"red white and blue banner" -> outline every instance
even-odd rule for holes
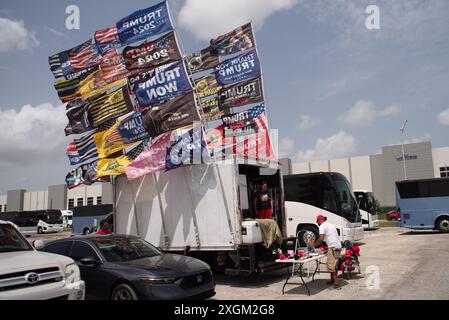
[[[255,77],[259,76],[261,72],[260,65],[256,49],[253,49],[248,52],[226,60],[220,63],[214,68],[216,77],[219,84],[223,85],[227,85],[246,80]]]
[[[121,121],[117,129],[120,136],[124,144],[128,144],[149,138],[149,134],[146,131],[143,125],[143,118],[141,112],[136,112]]]
[[[166,1],[164,1],[151,7],[137,11],[118,21],[114,26],[97,31],[94,37],[96,46],[101,54],[103,54],[112,49],[115,49],[165,33],[173,30]]]
[[[181,95],[193,90],[192,85],[190,81],[183,61],[168,66],[168,67],[155,70],[153,74],[147,78],[135,81],[132,86],[132,89],[137,99],[141,111],[153,105]]]
[[[171,32],[153,41],[143,43],[137,46],[128,46],[124,48],[122,53],[126,66],[128,70],[134,69],[151,68],[157,67],[161,65],[171,63],[182,59],[178,46],[174,32]]]
[[[167,32],[173,30],[172,24],[170,19],[166,1],[163,2],[142,10],[137,11],[118,21],[116,25],[117,29],[118,37],[123,45],[125,45]]]
[[[222,119],[224,128],[225,136],[235,136],[251,134],[259,132],[268,130],[265,107],[264,103],[263,103],[244,111],[227,115],[222,116]]]
[[[85,42],[73,48],[59,53],[52,56],[48,58],[50,69],[55,77],[56,78],[61,78],[70,79],[74,78],[74,74],[78,71],[82,70],[87,69],[98,64],[101,57],[98,52],[96,47],[93,44],[92,39],[90,39]]]
[[[207,148],[206,140],[204,136],[203,127],[200,125],[195,126],[186,133],[180,137],[177,141],[167,148],[165,167],[166,170],[171,170],[185,165],[206,163],[210,158]]]

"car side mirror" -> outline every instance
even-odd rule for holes
[[[44,245],[45,246],[43,241],[41,240],[36,240],[32,242],[33,246],[36,250],[40,250],[44,249]]]
[[[93,257],[92,256],[88,256],[80,259],[80,263],[87,266],[94,266],[99,264],[99,261]]]

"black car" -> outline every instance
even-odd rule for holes
[[[157,248],[139,237],[122,235],[92,235],[88,236],[79,236],[57,240],[48,243],[41,249],[44,251],[68,256],[76,261],[80,269],[81,277],[86,282],[86,297],[93,299],[132,300],[141,299],[197,299],[210,297],[215,294],[215,282],[209,266],[200,260],[190,257],[162,252]]]

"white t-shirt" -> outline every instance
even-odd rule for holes
[[[340,249],[342,248],[341,244],[336,227],[332,224],[327,222],[323,222],[319,227],[319,233],[320,235],[324,234],[324,240],[326,243],[328,247],[337,248],[335,249]]]

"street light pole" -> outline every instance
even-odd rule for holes
[[[405,120],[404,124],[403,125],[400,130],[401,134],[401,138],[402,154],[403,163],[404,175],[404,180],[407,180],[406,165],[405,153],[404,149],[403,136],[406,124],[407,124],[408,120]]]

